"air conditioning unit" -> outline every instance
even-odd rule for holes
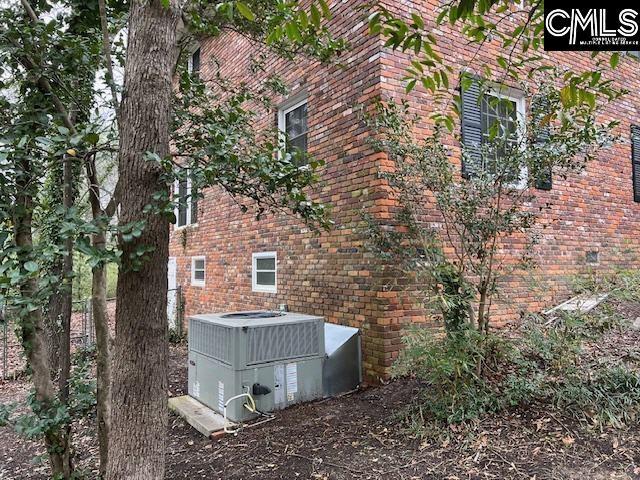
[[[189,350],[188,383],[189,395],[233,421],[240,422],[255,418],[256,414],[250,410],[251,404],[245,394],[249,394],[258,412],[269,412],[301,402],[313,400],[355,387],[360,383],[360,343],[358,329],[325,324],[323,317],[287,312],[254,311],[196,315],[189,318]],[[329,353],[325,344],[325,328],[331,344]]]

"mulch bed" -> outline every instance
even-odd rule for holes
[[[213,441],[206,439],[176,416],[171,415],[167,443],[167,479],[306,479],[451,479],[604,479],[640,479],[640,426],[634,425],[624,429],[601,428],[578,423],[556,411],[537,405],[488,417],[466,428],[451,428],[427,441],[411,435],[402,419],[401,411],[415,398],[421,387],[417,381],[408,379],[366,389],[346,396],[296,406],[278,413],[274,421]],[[47,465],[34,465],[31,458],[42,453],[41,443],[25,441],[6,426],[0,429],[0,480],[45,479]],[[608,358],[621,358],[635,355],[640,347],[640,333],[624,327],[608,332],[593,350]],[[77,428],[78,466],[87,470],[88,478],[94,478],[96,445],[93,419],[88,419]],[[171,347],[170,370],[170,395],[180,395],[186,392],[186,346],[176,345]],[[24,378],[0,384],[0,402],[23,399],[29,390]],[[624,305],[620,310],[630,313],[640,305]]]

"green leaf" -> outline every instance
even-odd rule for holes
[[[421,29],[425,28],[424,27],[424,22],[422,18],[422,17],[415,13],[412,13],[411,15],[416,28]]]
[[[241,15],[250,21],[254,21],[255,19],[255,15],[251,10],[245,3],[241,2],[236,2],[236,6]]]
[[[610,58],[610,64],[611,68],[615,69],[616,68],[618,64],[620,59],[620,55],[619,52],[616,52],[612,54]]]
[[[38,270],[39,268],[38,264],[34,261],[29,261],[24,264],[25,271],[26,270],[29,272],[34,272]]]
[[[94,145],[98,143],[99,139],[99,135],[97,133],[91,132],[92,133],[88,133],[85,137],[85,141],[90,144]]]
[[[313,24],[316,28],[319,28],[321,23],[321,14],[318,8],[313,4],[312,4],[310,8],[311,20]]]
[[[326,19],[330,19],[331,17],[331,13],[328,5],[326,2],[326,0],[319,0],[319,3],[322,10],[323,14]]]
[[[293,41],[302,41],[302,39],[298,26],[295,22],[291,22],[287,24],[285,28],[288,38]]]

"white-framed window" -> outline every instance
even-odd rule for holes
[[[198,218],[198,200],[195,189],[192,185],[192,178],[187,169],[187,173],[186,178],[176,179],[174,183],[174,194],[177,198],[175,209],[176,227],[178,228],[197,224]]]
[[[526,121],[526,110],[524,93],[519,90],[504,88],[488,89],[482,96],[480,110],[481,129],[483,142],[491,142],[495,139],[502,139],[504,147],[496,148],[494,159],[486,159],[487,163],[493,161],[493,165],[484,165],[490,170],[496,170],[502,156],[503,149],[512,146],[524,148],[524,144]],[[519,188],[526,188],[528,171],[524,167],[519,173],[514,172],[514,185]]]
[[[277,256],[276,252],[258,252],[252,254],[252,290],[255,292],[277,293]]]
[[[206,274],[206,256],[196,256],[191,258],[191,286],[205,286]]]
[[[283,138],[286,142],[286,151],[290,152],[296,149],[306,153],[308,144],[307,141],[308,130],[307,117],[307,100],[306,95],[299,95],[282,104],[278,110],[278,128],[283,134]]]

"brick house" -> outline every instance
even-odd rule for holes
[[[364,210],[379,218],[391,218],[395,203],[389,199],[377,172],[389,162],[382,154],[373,152],[366,141],[370,133],[360,119],[356,107],[369,104],[374,98],[405,98],[403,78],[409,56],[385,49],[381,38],[368,35],[359,0],[333,2],[332,31],[348,40],[352,47],[339,59],[344,67],[323,65],[307,59],[290,62],[271,57],[265,70],[279,73],[287,82],[291,95],[274,99],[279,109],[263,116],[256,128],[272,127],[275,113],[278,124],[298,146],[326,162],[317,196],[332,207],[335,229],[317,236],[291,217],[270,216],[258,221],[249,213],[243,214],[232,200],[216,189],[205,190],[203,199],[183,207],[172,233],[170,255],[176,283],[183,287],[187,316],[194,313],[276,307],[286,303],[291,311],[321,314],[329,321],[361,328],[363,336],[363,371],[370,382],[386,375],[400,347],[402,330],[409,323],[433,321],[416,307],[408,295],[385,289],[374,256],[365,251],[356,227]],[[624,141],[601,152],[583,173],[560,179],[537,192],[537,201],[553,206],[540,221],[546,225],[539,250],[538,270],[509,277],[496,319],[503,321],[515,319],[524,311],[536,311],[568,296],[572,279],[588,272],[640,265],[640,148],[632,161],[631,133],[640,120],[640,63],[625,55],[615,74],[616,82],[632,92],[623,99],[610,105],[604,115],[621,121],[618,132]],[[241,36],[227,34],[216,39],[203,39],[191,62],[205,78],[214,66],[214,57],[222,75],[257,83],[264,79],[248,72],[250,59],[257,47]],[[438,29],[440,54],[454,64],[478,71],[484,62],[495,66],[500,47],[489,43],[478,53],[455,29],[448,26]],[[429,94],[418,88],[407,97],[413,110],[425,120],[420,127],[429,130],[434,103]],[[386,1],[390,10],[401,8],[404,15],[416,10],[433,23],[437,0],[411,0],[400,3]],[[588,53],[547,53],[545,61],[585,70],[593,63]],[[460,163],[458,137],[447,138],[454,153],[452,161]],[[515,92],[513,100],[526,115],[527,99]],[[640,130],[635,144],[640,147]]]

